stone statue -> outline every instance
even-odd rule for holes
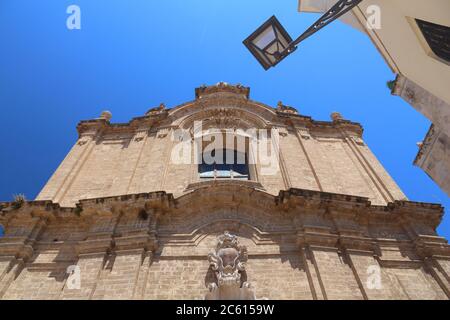
[[[236,236],[231,234],[226,230],[218,239],[216,250],[208,255],[208,259],[211,267],[215,274],[217,282],[213,282],[208,284],[209,293],[205,297],[206,300],[256,300],[255,295],[249,283],[242,281],[241,278],[242,273],[245,272],[246,262],[248,258],[246,247],[238,245],[238,240]]]
[[[284,113],[297,114],[298,114],[298,112],[294,107],[288,106],[283,104],[282,101],[279,101],[277,104],[277,110]]]
[[[338,121],[343,120],[343,116],[338,112],[332,112],[330,116],[333,121]]]
[[[148,115],[153,115],[158,114],[165,110],[166,108],[165,104],[163,103],[159,103],[161,104],[157,107],[152,108],[145,113],[148,117]]]
[[[103,111],[98,119],[103,119],[107,121],[110,121],[112,117],[112,113],[109,111]]]

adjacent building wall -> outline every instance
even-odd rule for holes
[[[448,143],[450,135],[450,90],[448,90],[450,82],[450,64],[437,57],[430,48],[415,21],[418,19],[444,26],[450,27],[450,2],[446,0],[366,0],[340,19],[346,23],[368,34],[371,39],[390,67],[398,76],[392,93],[401,97],[430,120],[441,135],[440,143],[441,147],[428,149],[427,165],[419,161],[414,162],[420,167],[440,186],[443,191],[450,195],[450,189],[448,185],[450,154],[444,150],[450,149]],[[323,13],[337,1],[333,0],[299,0],[298,11],[303,12],[310,12]],[[367,22],[374,14],[373,8],[379,8],[381,28],[377,29],[370,28]]]

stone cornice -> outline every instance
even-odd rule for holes
[[[106,134],[111,133],[132,133],[138,130],[142,127],[147,127],[149,128],[159,124],[168,117],[168,110],[163,110],[160,112],[153,113],[151,112],[147,114],[148,115],[133,118],[130,122],[126,123],[111,123],[105,119],[98,119],[84,120],[80,121],[77,126],[77,130],[80,136],[85,134],[101,132]]]
[[[443,216],[444,208],[438,204],[407,201],[395,201],[385,206],[375,206],[371,204],[368,198],[356,196],[293,188],[280,191],[279,195],[275,197],[261,190],[254,189],[255,186],[241,183],[223,184],[208,184],[204,187],[213,188],[227,188],[239,193],[239,189],[252,190],[268,200],[272,199],[274,205],[285,211],[295,208],[314,208],[325,210],[331,208],[338,213],[353,212],[366,212],[369,216],[392,214],[399,218],[418,219],[437,226]],[[0,221],[5,220],[11,215],[24,215],[30,217],[43,217],[47,219],[58,217],[85,216],[93,212],[109,211],[127,207],[136,210],[156,210],[162,212],[168,212],[175,207],[179,198],[174,198],[172,194],[162,191],[156,192],[135,194],[80,200],[75,208],[63,207],[51,201],[28,201],[18,209],[13,209],[14,203],[10,202],[3,202],[3,208],[0,212]],[[196,197],[195,189],[189,193],[180,197]]]
[[[335,131],[339,129],[345,131],[351,132],[360,137],[362,136],[363,130],[361,124],[340,118],[329,121],[320,121],[314,120],[310,117],[293,112],[294,108],[283,105],[279,103],[277,107],[272,107],[249,99],[249,88],[238,85],[235,86],[224,83],[220,83],[216,85],[200,87],[196,89],[196,100],[184,103],[168,110],[163,104],[148,111],[144,116],[136,117],[127,123],[112,123],[106,118],[100,118],[82,121],[78,124],[77,129],[80,136],[85,135],[94,135],[98,133],[106,134],[115,133],[128,133],[132,134],[140,128],[162,127],[177,127],[180,121],[183,121],[184,117],[191,116],[208,108],[237,108],[249,112],[250,117],[252,115],[258,119],[258,124],[262,121],[265,125],[259,125],[258,128],[265,128],[273,126],[284,126],[305,127],[311,130],[326,130]]]
[[[364,197],[332,193],[311,190],[292,188],[288,190],[283,190],[279,192],[279,194],[275,199],[276,202],[280,204],[285,204],[293,201],[299,204],[308,201],[311,203],[328,203],[332,202],[337,204],[338,203],[345,203],[355,205],[361,207],[370,207],[370,202],[368,198]]]
[[[273,215],[286,214],[287,219],[292,219],[291,229],[282,232],[296,232],[298,245],[314,245],[323,247],[376,252],[387,246],[399,246],[418,252],[421,257],[430,257],[434,255],[447,256],[450,252],[450,247],[445,239],[436,235],[433,230],[439,223],[444,212],[441,205],[406,201],[396,201],[385,206],[372,206],[368,198],[355,196],[292,188],[281,192],[277,197],[243,184],[221,184],[219,185],[208,185],[211,202],[232,200],[237,206],[243,201],[250,201],[249,207],[267,208]],[[38,227],[32,227],[20,237],[7,237],[0,240],[1,255],[12,255],[25,259],[30,257],[36,244],[45,244],[45,241],[36,242],[39,230],[55,219],[71,219],[84,225],[85,240],[79,241],[76,247],[77,254],[89,254],[136,249],[155,250],[158,245],[158,218],[166,216],[169,220],[171,214],[179,214],[188,203],[193,203],[190,210],[197,210],[196,203],[203,200],[204,190],[200,187],[178,198],[164,192],[156,192],[90,199],[80,201],[75,208],[63,208],[50,201],[28,201],[17,209],[12,209],[13,203],[2,203],[5,207],[0,214],[0,222],[8,228],[8,222],[22,219]],[[372,234],[369,230],[370,225],[397,226],[398,230],[404,229],[404,236],[397,238],[396,233]],[[100,231],[96,229],[96,223],[104,224],[107,220],[112,226]],[[137,225],[126,221],[141,221]],[[146,212],[140,220],[141,212]],[[60,243],[51,243],[57,247]]]
[[[430,152],[432,148],[434,143],[439,135],[434,125],[432,124],[429,129],[423,141],[420,145],[419,150],[417,154],[413,163],[420,166],[419,162],[423,162],[425,161],[421,161],[425,156],[425,159]]]
[[[186,187],[186,191],[191,191],[202,188],[208,188],[218,186],[238,186],[251,188],[258,189],[263,191],[265,190],[261,183],[255,181],[245,180],[207,180],[209,181],[205,181],[195,182],[190,184]]]
[[[308,116],[294,114],[288,113],[283,113],[277,112],[278,117],[287,125],[294,127],[305,127],[311,131],[318,130],[326,130],[335,131],[338,129],[349,132],[352,132],[359,137],[362,137],[364,130],[361,124],[359,123],[341,119],[332,121],[323,121],[315,120]]]

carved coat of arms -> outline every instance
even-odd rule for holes
[[[211,268],[215,272],[216,282],[209,283],[208,288],[210,292],[205,297],[206,300],[255,300],[255,295],[249,283],[242,280],[241,277],[246,267],[246,263],[248,258],[247,254],[247,250],[245,246],[240,246],[238,242],[238,238],[226,231],[218,237],[217,249],[208,255]]]

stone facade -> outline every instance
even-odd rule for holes
[[[218,290],[229,276],[239,280],[244,297],[275,299],[449,299],[450,249],[445,239],[437,235],[435,230],[442,218],[443,208],[439,205],[408,201],[362,139],[362,127],[334,112],[331,122],[316,121],[281,103],[275,108],[249,100],[249,88],[221,83],[214,86],[197,88],[195,100],[172,109],[159,106],[125,124],[111,124],[109,112],[99,118],[78,124],[79,139],[35,201],[1,203],[0,224],[4,226],[5,236],[0,239],[0,299],[198,299],[224,297]],[[264,174],[265,164],[259,161],[249,165],[249,179],[200,179],[196,163],[173,163],[173,153],[179,140],[174,132],[183,129],[195,136],[194,122],[202,120],[204,130],[246,130],[253,128],[269,130],[268,145],[276,147],[277,171]],[[229,264],[230,256],[235,257],[238,251],[239,264]],[[252,148],[247,148],[248,156],[258,158]]]
[[[223,129],[246,130],[254,128],[270,130],[273,134],[270,145],[279,147],[279,170],[270,176],[261,174],[263,163],[255,166],[252,180],[260,184],[261,188],[274,196],[281,190],[286,190],[292,187],[327,192],[357,195],[369,198],[373,204],[383,205],[396,200],[405,200],[405,196],[381,165],[362,139],[362,126],[335,115],[333,122],[314,121],[309,117],[301,115],[281,103],[276,109],[249,99],[249,88],[221,85],[196,89],[196,100],[169,110],[162,106],[150,110],[145,116],[136,118],[127,124],[112,124],[105,117],[81,122],[78,126],[79,138],[67,156],[35,200],[50,200],[64,207],[74,207],[78,200],[159,191],[165,191],[178,197],[189,191],[199,181],[196,163],[180,164],[170,161],[175,145],[174,132],[179,129],[192,130],[195,121],[202,120],[204,130],[218,127]]]
[[[366,33],[397,77],[393,84],[392,94],[400,97],[430,120],[433,125],[433,130],[429,132],[423,144],[429,146],[424,150],[420,150],[414,164],[426,172],[430,178],[436,182],[442,190],[450,196],[449,178],[450,174],[450,93],[447,86],[450,82],[450,73],[449,62],[439,57],[434,53],[415,20],[417,19],[448,27],[450,26],[450,2],[446,0],[366,0],[338,19],[365,33]],[[321,13],[326,12],[337,0],[298,0],[298,12],[308,12]],[[431,146],[431,136],[439,135],[436,145]],[[380,23],[380,27],[372,27],[375,20]],[[448,40],[444,37],[441,45],[448,45]]]

